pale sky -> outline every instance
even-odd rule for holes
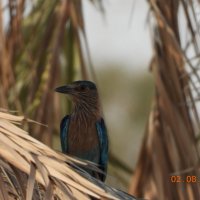
[[[151,41],[149,32],[149,28],[146,21],[148,9],[148,5],[145,0],[109,0],[103,2],[105,10],[105,17],[103,17],[101,12],[97,9],[88,1],[84,1],[84,10],[86,26],[86,31],[89,43],[90,50],[95,67],[115,63],[121,67],[125,67],[129,69],[139,69],[146,70],[152,56],[152,52]]]
[[[103,16],[101,12],[88,0],[83,1],[84,10],[84,14],[86,26],[86,32],[89,43],[89,46],[93,62],[96,67],[103,66],[107,66],[110,64],[117,64],[118,67],[122,67],[130,69],[141,69],[146,70],[149,62],[152,56],[152,52],[151,41],[149,32],[149,28],[146,22],[148,9],[148,3],[144,0],[102,0],[104,6],[105,12],[105,16]],[[8,20],[7,14],[5,11],[4,25],[6,25]],[[2,4],[3,8],[7,3],[7,0],[3,0]]]

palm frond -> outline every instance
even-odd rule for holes
[[[32,137],[25,131],[15,125],[23,122],[24,118],[16,116],[6,113],[0,112],[0,195],[1,199],[10,199],[14,197],[17,199],[39,199],[51,199],[53,195],[54,199],[88,199],[92,198],[103,199],[135,199],[134,197],[110,187],[92,177],[84,171],[79,168],[78,166],[82,165],[86,167],[91,167],[95,170],[95,165],[62,154],[53,150]]]
[[[168,1],[162,0],[149,0],[150,7],[155,18],[154,24],[152,28],[154,32],[154,56],[151,68],[155,82],[155,94],[152,107],[146,129],[145,136],[140,154],[138,163],[132,181],[130,188],[130,193],[152,199],[198,199],[200,191],[198,184],[191,184],[187,183],[186,176],[192,176],[199,177],[200,173],[198,168],[199,158],[199,151],[196,137],[200,129],[199,119],[195,97],[198,93],[197,86],[200,82],[199,76],[193,61],[189,62],[188,53],[182,44],[180,31],[182,31],[178,25],[178,10],[182,4],[190,38],[189,42],[193,49],[195,55],[199,55],[199,49],[198,45],[199,35],[195,33],[197,29],[198,25],[193,15],[198,15],[194,11],[194,5],[195,1],[186,1],[172,0]],[[180,182],[173,183],[170,178],[173,175],[180,177]],[[192,91],[191,87],[195,87],[195,92]],[[193,80],[197,80],[196,84]],[[190,68],[190,73],[187,72]]]
[[[95,76],[90,57],[87,39],[85,31],[85,24],[83,16],[83,11],[82,0],[57,1],[53,0],[50,2],[44,1],[35,1],[31,3],[27,0],[19,1],[8,0],[6,5],[3,9],[0,2],[0,39],[1,47],[0,52],[0,103],[2,107],[9,109],[16,109],[21,113],[29,116],[37,121],[49,125],[47,130],[42,126],[37,127],[27,124],[27,127],[31,133],[36,134],[33,136],[46,144],[52,146],[52,136],[53,130],[57,129],[56,125],[59,122],[55,120],[62,117],[58,110],[66,111],[67,107],[62,104],[62,110],[58,98],[56,102],[52,90],[56,85],[74,81],[75,75],[80,78],[85,79],[93,79],[89,74],[90,70],[93,76]],[[102,1],[96,0],[90,2],[95,6],[99,7],[103,11]],[[87,59],[84,56],[83,50],[87,48],[87,53],[89,64],[86,63]],[[50,107],[45,112],[41,112],[47,107]],[[10,16],[5,16],[7,12]],[[49,133],[49,137],[45,136]]]

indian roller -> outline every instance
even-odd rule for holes
[[[108,138],[106,128],[104,121],[102,117],[98,93],[96,85],[90,81],[83,80],[81,81],[75,81],[68,85],[62,86],[55,89],[56,92],[63,93],[68,95],[72,101],[73,106],[72,111],[70,115],[66,115],[62,120],[60,126],[60,136],[62,151],[63,153],[67,154],[96,163],[99,169],[100,169],[105,173],[100,173],[89,170],[86,170],[94,177],[102,181],[105,181],[107,169],[108,155]]]

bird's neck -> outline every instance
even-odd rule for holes
[[[72,115],[74,118],[78,118],[80,122],[81,121],[86,122],[84,121],[90,122],[90,120],[96,120],[100,119],[101,115],[101,109],[100,111],[99,101],[93,99],[92,101],[91,99],[89,103],[87,99],[87,101],[77,102],[74,106],[73,110]]]

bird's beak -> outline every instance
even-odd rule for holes
[[[55,92],[67,94],[71,94],[73,91],[73,87],[70,85],[65,85],[67,86],[62,86],[55,88]]]

